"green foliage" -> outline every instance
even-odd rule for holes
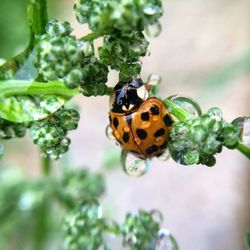
[[[0,249],[42,250],[46,248],[46,244],[52,231],[61,227],[62,214],[67,211],[63,221],[64,249],[71,250],[96,250],[100,247],[109,248],[105,235],[109,234],[122,238],[122,245],[132,250],[152,250],[168,238],[173,242],[175,241],[167,234],[158,235],[162,217],[159,213],[139,211],[138,215],[127,214],[124,222],[120,225],[109,219],[102,217],[101,208],[97,200],[104,192],[104,182],[101,174],[92,174],[85,169],[73,169],[62,171],[58,177],[50,176],[50,158],[56,160],[68,151],[70,143],[68,132],[77,128],[80,117],[76,109],[64,109],[64,104],[76,94],[81,93],[85,96],[108,95],[113,91],[106,85],[110,68],[119,71],[120,81],[125,82],[139,76],[142,68],[141,57],[146,56],[149,43],[142,32],[146,31],[150,35],[158,36],[160,29],[159,19],[163,12],[161,0],[76,0],[74,8],[77,20],[81,23],[87,23],[93,32],[79,39],[72,35],[71,25],[67,22],[60,22],[54,19],[47,21],[47,0],[33,0],[28,2],[27,14],[30,31],[29,45],[21,54],[7,61],[0,68],[0,140],[24,136],[27,127],[34,144],[38,145],[44,158],[43,177],[35,180],[26,178],[20,175],[6,171],[0,172]],[[237,147],[249,157],[250,153],[247,147],[239,147],[241,126],[238,122],[227,123],[223,120],[221,111],[217,108],[210,109],[207,113],[200,116],[199,110],[196,118],[193,113],[177,103],[167,99],[165,102],[171,115],[177,117],[170,134],[169,146],[173,159],[182,164],[189,165],[200,163],[209,166],[216,164],[214,154],[220,152],[223,146],[233,149]],[[94,48],[94,39],[103,36],[103,45],[99,48]],[[150,83],[159,82],[159,77],[150,77]],[[157,85],[153,84],[152,93],[157,91]],[[22,242],[21,249],[16,244],[21,238]],[[0,143],[0,157],[3,153],[3,148]]]
[[[78,169],[74,170],[67,170],[62,177],[61,184],[58,188],[58,192],[60,201],[65,204],[69,208],[73,208],[82,201],[86,199],[86,200],[90,199],[94,197],[100,197],[103,193],[105,189],[104,181],[102,175],[98,174],[92,175],[88,170],[84,169]]]
[[[135,31],[128,34],[124,34],[117,32],[118,33],[113,33],[104,37],[103,46],[99,50],[100,58],[103,63],[110,65],[112,69],[117,69],[118,71],[122,64],[138,62],[139,57],[147,55],[146,54],[149,43],[145,38],[142,32]]]
[[[68,99],[68,97],[52,95],[48,95],[39,97],[33,96],[14,96],[10,97],[0,98],[0,116],[5,119],[14,122],[19,123],[33,121],[43,119],[47,117],[51,114],[58,110]]]
[[[1,43],[0,50],[0,58],[4,58],[6,59],[10,58],[16,54],[20,48],[22,48],[27,43],[28,31],[27,21],[25,17],[26,15],[26,5],[25,1],[7,0],[9,1],[1,1],[0,4],[1,13],[0,18],[0,39]]]
[[[157,234],[160,228],[159,222],[155,221],[153,217],[153,214],[145,211],[139,211],[138,215],[137,216],[133,216],[133,215],[129,213],[127,214],[124,222],[121,227],[121,232],[123,236],[123,242],[125,246],[129,246],[131,250],[138,250],[143,249],[147,250],[154,249],[155,242],[157,238]]]
[[[37,237],[36,233],[37,227],[41,229],[40,233],[46,237],[46,231],[51,231],[51,225],[60,231],[63,214],[63,210],[76,207],[79,203],[80,199],[85,199],[89,197],[99,197],[104,191],[104,184],[102,177],[98,174],[94,174],[83,168],[66,170],[61,173],[59,177],[33,179],[23,176],[20,172],[13,168],[2,168],[0,172],[0,218],[1,222],[0,233],[0,249],[14,249],[27,250],[37,249],[31,244],[36,244]],[[43,217],[43,210],[46,210],[46,205],[49,209],[46,211],[48,218],[58,218],[52,222],[58,224],[52,225]],[[9,242],[15,239],[22,240],[22,246],[14,244],[10,247]],[[52,208],[57,205],[57,210]],[[39,222],[41,216],[42,223]],[[45,226],[41,224],[45,222]],[[43,242],[46,239],[42,238]],[[25,222],[25,228],[23,226]]]
[[[162,2],[159,0],[121,0],[123,1],[115,0],[111,1],[107,0],[100,1],[84,0],[75,0],[75,12],[77,19],[80,23],[87,23],[92,31],[97,32],[103,34],[107,34],[111,33],[115,30],[120,30],[126,33],[136,30],[141,31],[147,26],[152,24],[158,21],[158,19],[163,15]]]
[[[5,120],[0,117],[0,140],[13,139],[11,138],[19,137],[19,138],[24,136],[26,132],[26,126],[28,126],[28,124],[20,123],[15,123]],[[0,159],[3,154],[3,146],[4,145],[0,144]]]
[[[0,119],[0,139],[9,139],[17,137],[22,137],[25,135],[26,129],[26,125],[28,124],[16,123],[10,122],[1,118]]]
[[[52,115],[47,118],[46,119],[34,122],[30,128],[30,135],[33,140],[33,142],[39,146],[44,156],[48,156],[52,159],[57,159],[61,157],[63,153],[67,152],[69,148],[70,140],[67,136],[67,131],[73,130],[77,128],[79,119],[80,119],[79,114],[76,110],[72,109],[67,109],[61,108]]]
[[[80,88],[81,92],[86,96],[97,95],[105,95],[108,70],[107,66],[99,61],[95,56],[92,43],[81,40],[77,40],[74,36],[70,36],[72,29],[68,22],[64,22],[62,23],[52,19],[48,24],[46,28],[46,34],[41,37],[38,46],[38,62],[39,72],[45,81],[62,80],[68,88]]]
[[[169,148],[173,159],[180,163],[185,165],[202,164],[209,166],[213,166],[216,162],[214,154],[221,152],[223,146],[230,148],[234,148],[239,141],[240,137],[239,131],[231,124],[224,122],[222,116],[222,111],[217,108],[211,108],[208,112],[200,117],[195,118],[187,120],[183,122],[179,122],[174,125],[171,131],[170,136]]]
[[[71,250],[78,250],[83,249],[90,250],[94,250],[101,246],[103,242],[102,236],[105,226],[104,222],[101,216],[102,211],[97,201],[93,200],[88,201],[84,201],[80,206],[80,207],[70,212],[65,216],[64,221],[65,239],[65,243],[66,249]]]
[[[98,249],[102,246],[106,247],[103,249],[109,249],[105,238],[105,234],[114,234],[115,238],[119,236],[123,238],[123,246],[129,247],[132,250],[152,250],[155,246],[160,225],[153,217],[153,213],[140,210],[137,216],[129,213],[127,214],[124,222],[120,225],[108,219],[102,217],[102,211],[99,203],[95,200],[85,200],[80,206],[71,211],[65,216],[64,221],[65,243],[65,248],[68,250],[94,250]]]

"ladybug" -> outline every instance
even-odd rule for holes
[[[155,97],[148,97],[149,94],[141,79],[133,79],[128,82],[120,82],[114,87],[114,91],[110,98],[110,110],[109,114],[110,126],[114,136],[123,149],[136,155],[137,157],[142,159],[151,158],[155,156],[159,156],[166,150],[169,136],[173,120],[164,103],[159,99]]]

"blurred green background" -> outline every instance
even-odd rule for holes
[[[196,99],[205,112],[211,106],[218,106],[223,110],[225,119],[230,121],[236,117],[250,113],[250,102],[249,98],[250,90],[250,12],[250,0],[213,0],[209,1],[195,0],[164,1],[165,14],[162,20],[162,33],[158,38],[150,39],[150,56],[143,59],[143,69],[142,76],[145,81],[150,73],[158,73],[163,79],[160,89],[160,96],[165,97],[175,94],[190,96]],[[138,179],[129,178],[122,171],[120,166],[106,173],[107,191],[102,203],[104,207],[112,217],[121,220],[127,211],[135,212],[140,208],[149,209],[156,208],[163,212],[165,220],[165,226],[171,230],[176,236],[182,250],[219,250],[223,249],[232,250],[245,250],[243,239],[245,232],[250,226],[250,204],[249,199],[250,163],[236,151],[224,150],[217,158],[217,165],[211,169],[200,166],[188,167],[179,166],[171,160],[165,163],[154,159],[152,168],[145,177]],[[81,122],[78,130],[71,134],[72,144],[70,152],[59,162],[64,165],[70,162],[70,166],[78,166],[87,165],[96,170],[103,170],[103,159],[117,158],[119,151],[105,136],[105,128],[108,123],[107,113],[109,108],[108,97],[90,98],[77,97],[73,100],[81,109]],[[27,43],[28,34],[26,16],[26,1],[8,0],[0,0],[0,58],[9,58],[21,51]],[[0,162],[1,166],[18,167],[29,178],[35,178],[40,175],[39,164],[39,153],[28,137],[24,139],[17,139],[5,143],[5,156]],[[88,33],[87,27],[77,24],[73,15],[73,0],[54,1],[49,0],[50,17],[55,17],[72,22],[77,36]],[[113,72],[109,79],[109,84],[114,85],[118,79],[117,74]],[[14,247],[22,244],[23,239],[17,238],[15,244],[4,249],[22,249]],[[27,226],[24,222],[20,222],[19,229],[23,230]],[[101,40],[97,40],[96,45],[101,44]]]

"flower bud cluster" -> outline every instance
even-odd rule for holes
[[[35,121],[30,128],[30,135],[34,143],[38,145],[41,149],[43,155],[48,156],[52,159],[59,159],[62,155],[64,153],[68,151],[70,143],[70,139],[66,136],[68,131],[76,129],[78,125],[79,118],[79,114],[76,110],[72,109],[67,109],[61,108],[53,114],[47,118],[43,120]]]
[[[77,40],[75,36],[70,35],[72,31],[71,25],[67,22],[62,23],[55,20],[51,20],[46,27],[46,33],[40,39],[38,46],[38,66],[40,74],[45,81],[55,81],[62,80],[68,88],[79,88],[85,95],[103,95],[107,87],[105,84],[107,81],[108,67],[97,59],[94,54],[93,44],[82,40]]]
[[[171,154],[172,158],[179,163],[186,165],[203,164],[208,166],[212,166],[216,164],[215,154],[221,152],[223,145],[229,148],[233,148],[238,143],[239,139],[239,134],[237,129],[231,124],[224,121],[222,117],[222,111],[218,108],[212,108],[206,113],[199,117],[182,122],[176,123],[173,127],[170,134],[170,138],[169,147]]]

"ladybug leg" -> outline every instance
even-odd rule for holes
[[[148,83],[146,83],[145,86],[146,90],[150,93],[152,88],[152,85]]]
[[[170,157],[170,155],[169,148],[167,148],[156,157],[160,160],[163,161],[164,161],[168,160]]]

